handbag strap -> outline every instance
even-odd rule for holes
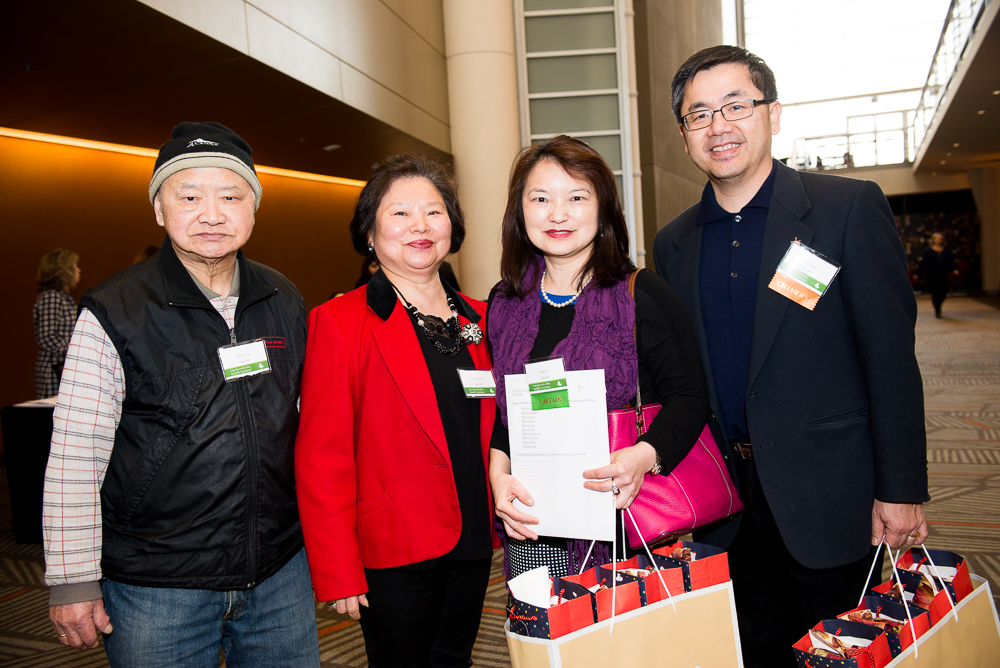
[[[637,434],[640,436],[644,434],[646,429],[641,401],[641,388],[637,372],[637,390],[635,410]],[[645,269],[638,269],[631,273],[628,280],[628,290],[631,297],[635,300],[635,285],[638,274]],[[634,323],[633,328],[633,341],[637,343],[636,325]]]

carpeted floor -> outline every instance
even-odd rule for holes
[[[953,550],[968,557],[973,571],[989,579],[995,592],[1000,591],[1000,309],[1000,299],[952,298],[945,303],[945,318],[935,320],[929,298],[919,297],[920,314],[917,327],[917,352],[924,380],[929,467],[932,500],[926,507],[931,526],[930,546]],[[60,646],[49,625],[41,545],[17,545],[11,533],[5,470],[0,491],[0,664],[8,668],[47,667],[85,668],[107,665],[101,649],[79,652]],[[330,612],[326,605],[316,606],[323,668],[362,667],[367,665],[359,626],[348,618]],[[506,598],[500,568],[500,554],[495,554],[492,580],[484,607],[483,621],[473,656],[476,666],[508,666],[509,660],[502,628]]]

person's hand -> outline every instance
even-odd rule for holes
[[[891,548],[896,549],[923,544],[929,534],[924,511],[922,504],[905,504],[887,503],[875,499],[872,512],[872,534],[871,541],[872,545],[878,545],[884,536],[886,542]]]
[[[527,506],[532,506],[534,502],[532,497],[519,481],[510,474],[511,468],[510,460],[506,453],[492,448],[490,452],[489,471],[490,486],[492,490],[496,515],[503,521],[507,535],[518,540],[528,539],[537,540],[539,535],[524,525],[529,524],[538,524],[538,519],[520,511],[513,504],[514,498]]]
[[[360,606],[369,607],[366,594],[361,594],[328,602],[340,614],[349,614],[352,619],[357,620],[360,618]]]
[[[49,606],[49,616],[53,627],[62,644],[81,650],[98,647],[97,630],[108,635],[114,630],[100,598],[96,600],[53,606]]]
[[[526,506],[532,506],[534,502],[531,496],[519,481],[508,473],[499,473],[491,477],[491,484],[494,496],[495,512],[503,521],[507,535],[513,538],[521,540],[529,539],[538,540],[538,534],[524,525],[539,523],[537,518],[520,511],[513,504],[514,498]]]
[[[584,471],[583,477],[589,480],[583,484],[588,489],[604,492],[612,491],[616,486],[619,491],[616,495],[615,504],[617,510],[628,508],[640,491],[645,474],[653,468],[656,460],[656,451],[650,444],[641,441],[635,445],[612,452],[612,461],[608,466]],[[600,482],[590,482],[596,479]]]

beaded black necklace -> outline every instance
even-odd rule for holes
[[[451,296],[446,294],[448,306],[452,316],[446,321],[436,316],[427,316],[418,311],[416,307],[410,303],[396,286],[392,284],[394,289],[400,297],[408,311],[415,317],[418,327],[440,353],[453,356],[460,351],[465,341],[460,335],[461,329],[457,311]],[[455,344],[451,347],[445,347],[438,338],[453,339]]]

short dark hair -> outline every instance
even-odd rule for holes
[[[671,83],[671,106],[678,123],[682,122],[682,107],[687,83],[693,79],[699,72],[711,69],[719,65],[731,63],[746,65],[749,70],[752,83],[761,91],[764,99],[778,100],[778,93],[774,73],[762,58],[739,46],[719,45],[701,50],[688,58],[676,72]]]
[[[356,251],[365,257],[373,255],[368,251],[369,238],[375,229],[377,212],[382,200],[397,180],[412,178],[423,178],[433,184],[442,197],[451,225],[451,239],[450,254],[460,249],[465,237],[464,216],[459,203],[455,179],[445,166],[426,156],[415,154],[406,154],[389,157],[377,166],[359,195],[349,227],[352,243]]]
[[[501,227],[502,249],[500,268],[502,282],[501,295],[523,297],[532,290],[521,285],[530,270],[538,274],[535,268],[540,252],[531,242],[526,232],[522,201],[526,181],[535,166],[546,160],[555,162],[574,178],[587,181],[594,189],[598,205],[598,228],[591,254],[581,273],[581,282],[586,275],[593,273],[593,281],[599,286],[608,287],[625,278],[635,268],[629,256],[629,242],[627,226],[619,198],[616,179],[612,171],[599,153],[581,140],[564,135],[559,135],[542,144],[525,147],[514,162],[510,174],[507,203]]]

